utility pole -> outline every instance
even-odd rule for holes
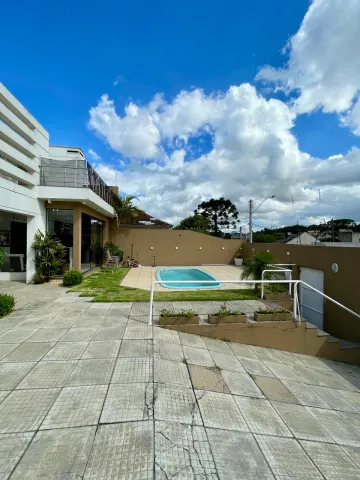
[[[333,243],[335,240],[335,232],[334,223],[334,219],[332,219],[331,235],[332,241]]]
[[[251,198],[249,201],[249,243],[252,243],[253,241],[252,227],[252,223],[253,205],[253,201]]]

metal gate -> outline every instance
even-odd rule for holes
[[[323,313],[324,297],[316,292],[313,291],[302,284],[301,284],[300,293],[301,315],[306,320],[315,325],[322,330],[323,328]],[[300,267],[300,280],[301,280],[322,292],[324,291],[324,275],[323,271]]]

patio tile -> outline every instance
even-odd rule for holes
[[[10,390],[6,390],[4,391],[0,391],[0,404],[11,392]]]
[[[184,425],[177,423],[155,421],[155,466],[156,478],[179,478],[179,473],[183,479],[198,478],[217,479],[215,464],[211,452],[204,427],[196,426]]]
[[[17,347],[8,354],[3,360],[5,362],[35,362],[40,360],[51,348],[53,344],[51,343],[35,343],[25,342]]]
[[[57,316],[51,320],[47,324],[42,327],[44,329],[52,329],[56,328],[68,330],[70,328],[76,323],[76,318],[68,317],[63,317]]]
[[[282,402],[292,403],[296,404],[299,403],[295,397],[284,385],[279,379],[275,378],[266,377],[258,376],[253,375],[252,377],[255,382],[267,399],[270,400]]]
[[[342,479],[351,480],[356,480],[360,478],[360,470],[339,446],[321,443],[306,441],[300,441],[301,445],[314,463],[327,480],[333,480]]]
[[[282,363],[278,363],[269,361],[264,361],[265,365],[269,368],[274,375],[282,380],[299,381],[300,381],[299,377],[286,365]]]
[[[180,344],[180,341],[178,332],[173,330],[169,330],[164,328],[158,327],[154,327],[154,339],[156,340]]]
[[[196,391],[198,402],[204,423],[205,427],[218,428],[228,430],[234,430],[248,432],[249,430],[244,418],[231,395],[209,391]]]
[[[273,349],[257,346],[255,346],[251,345],[250,347],[259,359],[263,361],[277,362],[282,363],[282,360],[271,350]]]
[[[275,480],[252,434],[241,432],[207,428],[206,429],[209,441],[214,458],[218,475],[220,480],[250,480],[254,479],[269,480]]]
[[[82,316],[71,326],[74,328],[96,328],[103,324],[102,323],[104,318],[104,317],[95,316],[91,317],[87,316],[86,317]]]
[[[95,333],[97,329],[95,328],[71,328],[61,339],[62,342],[83,342],[90,341]]]
[[[204,337],[204,341],[207,347],[210,351],[231,355],[232,352],[230,348],[226,342],[219,340]]]
[[[309,386],[303,383],[283,380],[282,382],[285,386],[294,396],[299,402],[301,404],[305,406],[310,406],[324,408],[330,408],[330,406]]]
[[[226,370],[230,370],[242,373],[245,373],[246,371],[239,361],[235,355],[231,354],[230,355],[217,352],[211,352],[211,354],[215,363],[218,368]]]
[[[0,364],[0,390],[10,390],[16,387],[19,383],[37,363],[32,362],[18,363],[4,363],[6,362]]]
[[[165,360],[170,360],[176,362],[182,362],[184,358],[182,346],[180,344],[161,341],[162,340],[154,340],[154,358],[161,358]]]
[[[67,386],[94,385],[99,384],[109,384],[115,363],[115,359],[90,359],[88,360],[79,360],[76,365],[66,383]]]
[[[148,358],[119,358],[116,363],[113,374],[111,379],[111,383],[127,384],[132,383],[145,383],[152,379],[152,360]]]
[[[23,342],[28,338],[33,335],[36,330],[37,329],[11,329],[0,335],[0,344],[2,343],[9,344],[13,343],[14,344],[18,344]]]
[[[117,357],[121,342],[120,340],[109,340],[105,341],[91,341],[88,343],[86,348],[82,355],[81,359],[103,358]]]
[[[172,361],[155,358],[154,361],[154,381],[160,383],[172,384],[181,386],[182,387],[191,387],[190,377],[187,366],[183,363],[174,362]]]
[[[152,327],[146,325],[142,326],[130,326],[128,325],[125,330],[124,337],[122,338],[127,339],[133,339],[137,340],[142,339],[152,339],[153,337]]]
[[[11,478],[14,479],[38,479],[43,478],[49,479],[82,478],[89,455],[95,434],[96,427],[79,427],[59,430],[43,431],[38,432],[16,469]]]
[[[307,368],[329,372],[330,370],[328,366],[318,358],[312,356],[296,353],[295,354],[296,358],[300,360],[302,364],[304,364]]]
[[[0,360],[1,360],[13,350],[19,346],[16,344],[0,344]]]
[[[202,425],[202,423],[195,397],[191,388],[185,388],[174,385],[156,384],[155,405],[154,415],[156,420],[160,420],[183,423],[193,425]]]
[[[254,351],[251,349],[249,345],[246,345],[233,342],[229,342],[229,346],[233,353],[237,356],[249,358],[258,358]]]
[[[37,430],[60,391],[60,389],[43,389],[39,390],[13,391],[0,405],[0,433],[11,433]]]
[[[239,360],[242,365],[249,374],[263,376],[274,377],[274,375],[266,366],[261,360],[249,358],[239,358]]]
[[[125,327],[110,327],[104,328],[100,327],[96,332],[92,338],[93,341],[119,340],[123,338],[125,330]]]
[[[52,362],[45,362],[45,361],[37,364],[25,378],[21,382],[17,387],[17,389],[36,389],[60,387],[64,386],[70,374],[76,365],[76,361],[70,361],[66,362],[62,361]]]
[[[14,433],[10,434],[4,434],[0,435],[0,479],[4,480],[10,477],[11,472],[18,462],[25,451],[31,440],[34,434],[32,433]]]
[[[121,479],[138,479],[149,480],[153,478],[153,466],[154,452],[153,427],[152,422],[146,421],[140,421],[109,425],[103,425],[98,428],[86,467],[83,479],[106,479],[110,480]]]
[[[299,480],[306,479],[313,480],[322,478],[322,476],[301,447],[295,439],[258,435],[254,435],[257,441],[261,450],[274,474],[277,479],[294,479]]]
[[[360,410],[360,393],[355,392],[351,391],[339,390],[338,392],[345,398]]]
[[[356,446],[360,446],[360,433],[336,411],[310,407],[306,407],[306,410],[316,419],[335,441],[337,443],[343,445]]]
[[[63,388],[44,420],[40,428],[42,430],[71,427],[76,427],[90,425],[96,425],[99,419],[107,391],[107,386],[103,385],[90,386],[72,387]]]
[[[153,396],[152,385],[145,383],[135,383],[131,384],[110,384],[103,408],[100,420],[100,423],[112,423],[142,420],[146,420],[152,417],[153,411],[152,413]]]
[[[297,354],[288,351],[282,350],[272,349],[273,353],[284,363],[288,365],[296,365],[302,367],[306,366],[301,361],[296,355]]]
[[[152,340],[122,340],[121,345],[119,353],[119,357],[143,357],[152,356],[153,351],[153,347]]]
[[[223,393],[231,393],[225,382],[220,372],[214,369],[208,368],[202,366],[194,365],[189,365],[189,369],[192,383],[193,387],[198,390],[209,390],[218,392]]]
[[[189,346],[197,348],[201,348],[205,349],[207,348],[205,343],[203,339],[200,337],[196,335],[180,332],[179,331],[179,336],[181,344],[187,346]]]
[[[360,447],[345,446],[341,446],[342,450],[346,452],[347,454],[358,467],[360,468]]]
[[[26,340],[29,342],[55,342],[59,340],[64,335],[67,330],[68,329],[56,328],[42,328],[38,330]]]
[[[271,403],[296,438],[301,439],[333,443],[333,440],[316,420],[306,411],[305,407],[298,405],[294,405],[276,402]]]
[[[253,433],[282,436],[287,437],[292,437],[292,435],[286,426],[268,400],[255,398],[243,397],[236,397],[235,395],[234,399],[250,430]]]
[[[348,412],[338,412],[341,416],[342,417],[348,422],[359,432],[360,432],[360,411],[356,412],[358,413]]]
[[[183,346],[183,350],[184,356],[187,362],[191,364],[200,365],[207,367],[211,367],[216,366],[208,350],[192,347],[187,346]]]
[[[102,319],[101,326],[102,328],[115,327],[126,327],[126,326],[128,322],[128,318],[123,316],[119,316],[118,312],[115,310],[109,310],[111,311],[107,312],[105,318]]]
[[[351,403],[342,395],[334,389],[329,388],[325,387],[313,386],[311,388],[332,408],[335,410],[360,413],[359,409]]]
[[[232,394],[260,398],[264,398],[264,396],[259,389],[255,383],[248,374],[244,374],[225,370],[222,370],[222,375],[230,390]]]
[[[44,358],[43,361],[71,360],[75,360],[80,359],[85,349],[89,342],[57,342],[54,346],[47,354]]]

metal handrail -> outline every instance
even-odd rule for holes
[[[261,276],[261,280],[264,280],[264,274],[268,272],[281,272],[279,273],[286,272],[290,272],[290,280],[292,280],[292,270],[290,269],[265,269],[264,271],[263,269]],[[261,299],[265,298],[264,297],[264,283],[262,283],[261,288]],[[291,284],[289,280],[289,295],[291,295]]]

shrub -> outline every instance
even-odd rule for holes
[[[113,242],[106,242],[104,245],[104,252],[109,251],[111,255],[119,257],[119,260],[122,261],[123,257],[123,250],[115,245]]]
[[[274,257],[268,252],[255,252],[252,259],[244,261],[244,269],[242,273],[242,280],[246,279],[261,280],[263,270],[267,269],[267,266],[274,263]],[[274,273],[267,272],[264,278],[269,279],[274,278]],[[259,285],[257,282],[255,285],[255,293],[259,292]]]
[[[256,311],[256,313],[263,314],[278,314],[291,313],[290,311],[282,308],[276,309],[271,307],[267,305],[265,308],[261,308]]]
[[[1,247],[0,248],[0,267],[4,262],[5,258],[7,254],[5,248]]]
[[[63,285],[66,286],[71,286],[81,284],[83,280],[83,275],[80,271],[74,270],[69,270],[65,272],[64,271],[63,281]]]
[[[13,311],[15,303],[15,299],[12,295],[4,294],[0,294],[0,318],[9,314]]]
[[[43,232],[37,229],[32,245],[35,252],[35,265],[36,273],[40,274],[44,277],[44,281],[48,282],[56,273],[61,273],[61,268],[65,252],[65,248],[57,238],[53,232]]]
[[[32,278],[34,284],[40,284],[44,283],[45,279],[44,281],[44,276],[40,273],[36,273],[35,275],[34,273],[33,280]]]
[[[210,315],[213,316],[217,316],[221,317],[239,315],[243,315],[243,312],[242,312],[238,310],[233,310],[227,309],[226,305],[224,304],[222,305],[221,305],[218,311]]]
[[[161,312],[161,316],[164,317],[185,317],[190,318],[198,315],[197,314],[197,313],[191,310],[185,311],[187,310],[182,310],[177,312],[173,311],[175,312],[168,311],[167,309],[163,309]]]

